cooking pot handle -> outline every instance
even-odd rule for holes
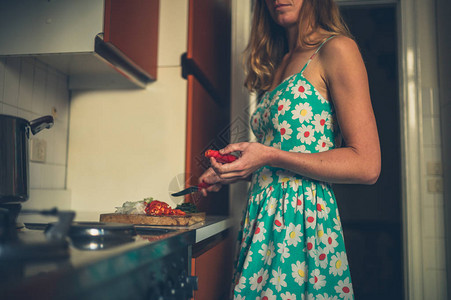
[[[50,115],[46,116],[44,116],[30,121],[30,127],[31,131],[33,134],[34,135],[42,130],[46,128],[48,129],[52,127],[54,123],[54,120],[52,116]]]

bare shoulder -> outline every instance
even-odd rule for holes
[[[344,54],[349,52],[352,53],[359,52],[359,50],[356,42],[352,39],[348,37],[344,36],[334,36],[336,37],[332,38],[325,43],[320,52],[323,56],[327,56],[333,54]]]
[[[350,75],[354,74],[355,75],[359,74],[365,70],[364,64],[358,45],[353,39],[343,36],[337,36],[327,41],[324,45],[319,53],[319,60],[325,77],[331,79],[331,77],[343,76],[345,72]]]
[[[358,60],[361,60],[361,56],[360,51],[356,42],[352,39],[348,37],[342,36],[337,36],[327,41],[324,45],[319,53],[320,60],[326,65],[330,66],[332,64],[339,64],[345,62],[350,62]]]

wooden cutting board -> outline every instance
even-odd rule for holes
[[[141,225],[150,225],[189,226],[201,222],[205,221],[206,215],[204,211],[200,213],[187,213],[186,215],[180,216],[172,215],[174,216],[153,216],[141,214],[120,214],[116,213],[102,214],[100,216],[100,222],[111,222],[132,224]]]

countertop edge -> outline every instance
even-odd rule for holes
[[[195,243],[198,243],[204,240],[224,231],[232,227],[233,225],[232,219],[228,217],[208,216],[205,222],[197,228],[194,228],[196,233],[195,238]],[[196,225],[192,226],[195,227]]]

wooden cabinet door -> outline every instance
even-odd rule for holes
[[[210,82],[211,86],[216,90],[218,98],[228,101],[230,93],[230,67],[231,45],[231,0],[190,0],[189,3],[188,45],[187,58],[193,61]]]
[[[203,157],[206,149],[221,149],[228,144],[230,139],[229,125],[230,121],[230,50],[231,46],[230,33],[230,0],[190,0],[189,5],[188,50],[183,62],[184,74],[188,81],[187,132],[186,169],[188,185],[198,184],[198,177],[209,167],[209,161]],[[200,209],[208,214],[223,215],[228,215],[228,187],[224,186],[219,193],[210,193],[206,199],[197,194],[189,195],[187,201],[194,202]]]
[[[202,246],[203,250],[199,253],[193,253],[191,268],[191,275],[198,277],[198,289],[194,293],[193,300],[216,300],[229,299],[229,295],[231,291],[231,282],[233,269],[232,265],[233,259],[234,247],[230,234],[227,237],[219,241],[215,241],[210,245]]]
[[[159,18],[159,0],[105,0],[105,7],[104,34],[104,41],[111,44],[119,50],[135,64],[137,68],[146,73],[151,79],[155,80],[157,75],[158,28]]]
[[[193,75],[188,75],[188,96],[187,119],[187,140],[186,157],[187,185],[197,185],[199,176],[209,167],[210,162],[204,155],[205,151],[209,149],[218,149],[226,146],[229,140],[229,123],[228,106],[224,106],[214,100],[203,86]],[[217,215],[228,215],[228,189],[225,185],[220,192],[214,193],[209,193],[208,197],[204,197],[197,193],[188,195],[187,201],[196,204],[200,211],[204,211],[208,214]]]

